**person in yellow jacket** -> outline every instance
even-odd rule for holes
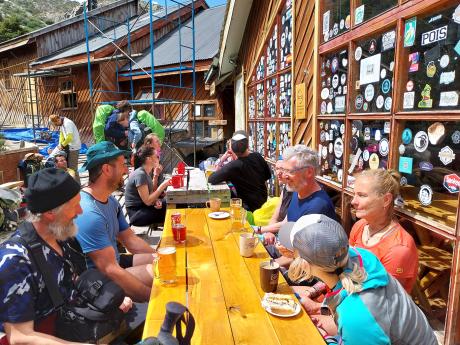
[[[67,162],[69,168],[75,171],[76,175],[76,180],[79,181],[78,170],[78,161],[79,153],[81,146],[80,136],[77,128],[73,121],[72,121],[66,117],[54,114],[49,116],[49,121],[54,125],[60,128],[59,145],[59,149],[65,151],[67,155]]]

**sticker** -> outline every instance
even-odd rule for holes
[[[444,138],[445,134],[446,134],[444,125],[440,122],[436,122],[434,123],[428,127],[428,137],[430,144],[435,145],[439,144]]]
[[[355,152],[358,147],[358,138],[354,136],[355,137],[352,137],[350,144],[351,151],[354,152]]]
[[[336,139],[334,143],[334,154],[336,158],[341,158],[343,154],[343,142],[341,138],[340,137]]]
[[[405,151],[405,146],[402,144],[400,144],[399,149],[398,147],[400,155],[403,155]]]
[[[430,162],[424,161],[423,161],[419,163],[419,166],[420,170],[427,171],[429,171],[433,170],[433,166]]]
[[[337,176],[338,182],[342,183],[343,177],[343,170],[341,169],[339,169],[337,173]]]
[[[383,68],[380,73],[380,78],[383,79],[385,78],[387,73],[386,74],[386,69]]]
[[[442,16],[440,13],[439,15],[437,15],[433,17],[431,17],[428,21],[428,23],[431,23],[439,20],[443,17]]]
[[[340,78],[340,83],[343,85],[345,85],[346,81],[346,74],[342,74]]]
[[[364,19],[364,5],[361,5],[355,9],[355,23],[356,25],[362,23]]]
[[[322,35],[324,35],[324,40],[326,43],[329,39],[329,32],[326,32]]]
[[[414,87],[414,82],[411,80],[409,80],[406,84],[406,90],[408,91],[412,91]]]
[[[341,124],[340,127],[340,133],[343,134],[344,134],[345,130],[345,124]]]
[[[335,166],[339,167],[340,165],[341,167],[342,162],[343,161],[339,159],[335,159]]]
[[[334,89],[331,87],[329,90],[329,94],[328,98],[332,100],[334,96]]]
[[[364,150],[362,156],[364,160],[364,161],[368,161],[370,154],[368,150],[366,150],[368,149]]]
[[[327,148],[328,147],[324,146],[322,148],[321,154],[322,152],[322,158],[325,159],[326,159],[327,155]]]
[[[345,27],[345,22],[343,18],[340,20],[339,26],[341,31],[342,29],[343,31],[344,25]]]
[[[444,175],[443,185],[449,192],[453,194],[455,193],[459,193],[460,189],[460,178],[458,175],[454,174]]]
[[[450,71],[452,72],[442,72],[440,75],[440,84],[448,85],[449,84],[455,81],[455,71]]]
[[[371,83],[378,82],[380,79],[381,54],[376,54],[376,55],[360,60],[360,84],[363,85]]]
[[[363,170],[364,162],[362,157],[361,156],[358,160],[358,168],[359,170]]]
[[[366,101],[370,102],[373,99],[375,92],[374,86],[372,84],[368,84],[365,89],[364,97]]]
[[[431,204],[432,200],[433,192],[430,186],[428,185],[422,185],[418,194],[418,198],[420,202],[423,206],[428,206]]]
[[[384,124],[384,133],[389,134],[391,131],[391,123],[388,121],[387,120]]]
[[[446,24],[445,26],[438,28],[435,29],[428,32],[422,33],[421,38],[421,44],[422,46],[430,44],[447,38],[447,30],[448,26]]]
[[[369,149],[367,150],[371,153],[378,152],[378,145],[376,144],[370,144],[367,149]]]
[[[419,152],[423,152],[427,149],[429,142],[428,138],[428,134],[424,131],[420,131],[416,133],[414,139],[414,148]]]
[[[355,60],[358,61],[361,59],[362,55],[362,49],[361,47],[357,47],[355,51],[354,57],[355,55]]]
[[[349,16],[348,14],[345,20],[345,28],[348,29],[350,28],[351,20],[350,14]]]
[[[415,98],[415,92],[413,91],[411,92],[404,92],[403,97],[403,109],[412,109],[414,108]]]
[[[363,106],[363,110],[366,111],[369,109],[369,106],[367,102],[364,102]]]
[[[344,85],[343,90],[343,94],[346,95],[347,93],[347,85]]]
[[[328,33],[330,28],[330,9],[323,14],[323,26],[322,30],[323,34]]]
[[[373,170],[378,169],[380,161],[378,155],[376,153],[372,153],[369,158],[369,168]]]
[[[381,155],[382,156],[387,156],[389,152],[389,144],[388,139],[384,138],[379,142],[379,152]]]
[[[339,76],[336,74],[334,74],[332,78],[332,86],[334,89],[337,88],[339,81]]]
[[[460,131],[456,130],[452,135],[451,138],[453,143],[455,144],[459,144],[460,142]]]
[[[391,83],[389,79],[386,79],[382,82],[381,89],[384,94],[386,94],[390,91],[391,87]]]
[[[333,28],[333,34],[336,35],[338,34],[338,24],[336,23],[334,23]]]
[[[402,140],[403,144],[408,145],[412,140],[413,134],[410,128],[405,128],[402,133]]]
[[[448,55],[446,54],[442,56],[440,60],[440,64],[441,68],[445,68],[449,65],[450,59]]]
[[[458,91],[449,91],[447,92],[441,92],[440,95],[439,106],[442,107],[457,106],[458,104],[459,96]]]
[[[325,141],[329,141],[330,140],[329,135],[329,133],[327,132],[325,132]]]
[[[438,156],[441,162],[445,165],[447,165],[451,163],[455,160],[455,155],[453,151],[449,146],[446,146],[442,148],[438,154]]]
[[[440,46],[441,45],[437,44],[432,48],[427,50],[423,53],[424,55],[424,62],[426,63],[430,61],[435,61],[439,59],[440,57],[441,52],[440,50]]]
[[[417,52],[409,54],[408,59],[410,64],[409,68],[409,72],[414,72],[418,71],[419,66],[419,62],[420,56],[419,52]]]
[[[370,140],[371,138],[371,131],[369,127],[365,127],[367,128],[364,128],[364,140]]]
[[[379,95],[376,100],[376,105],[378,109],[381,109],[383,107],[384,103],[384,97],[381,95]]]
[[[391,97],[387,97],[385,100],[384,104],[385,110],[390,111],[392,103],[392,99]]]
[[[412,173],[413,159],[412,157],[407,157],[401,156],[399,159],[399,169],[398,167],[399,172],[404,173],[410,174]]]
[[[328,148],[328,152],[331,153],[333,152],[333,143],[331,143],[333,142],[329,143]]]
[[[319,125],[320,129],[323,129],[324,128],[324,124],[323,121],[320,121]]]
[[[325,114],[326,112],[326,110],[327,106],[325,101],[324,100],[321,104],[321,114]]]
[[[340,95],[342,94],[342,86],[338,86],[337,92],[339,96]]]
[[[394,67],[394,61],[391,61],[389,67],[390,71],[393,71]]]
[[[458,5],[455,10],[453,14],[452,15],[452,19],[458,24],[460,24],[460,5]]]
[[[343,58],[342,61],[342,65],[343,67],[347,67],[348,61],[348,59],[347,58]]]
[[[416,17],[412,17],[414,18],[407,19],[405,22],[404,39],[404,47],[408,47],[413,46],[415,40],[416,34],[416,24],[417,20]]]
[[[400,185],[403,186],[407,185],[407,178],[404,176],[402,176],[400,180]]]
[[[324,87],[321,91],[321,98],[322,100],[326,100],[328,98],[329,94],[329,89],[325,88]]]
[[[432,108],[432,105],[433,101],[431,98],[431,86],[428,84],[427,83],[421,93],[422,98],[418,103],[418,107],[421,108]]]
[[[348,170],[348,173],[351,174],[354,170],[360,159],[363,160],[360,158],[361,154],[361,149],[358,148],[358,150],[355,155],[351,155],[350,157],[351,161],[350,166]]]
[[[454,48],[455,52],[459,55],[460,55],[460,39],[456,44]]]
[[[356,110],[360,110],[362,108],[364,100],[362,95],[357,95],[355,101],[355,106]]]
[[[339,96],[335,98],[335,111],[338,112],[345,112],[345,100],[346,100],[345,96]]]
[[[377,43],[375,39],[372,39],[370,42],[368,51],[369,51],[370,54],[373,54],[375,51],[377,47]]]
[[[320,133],[320,142],[323,143],[326,141],[326,133],[323,129]]]
[[[432,61],[430,61],[427,66],[426,71],[427,76],[430,78],[431,78],[435,75],[436,71],[437,70],[434,62]]]
[[[396,34],[395,30],[382,34],[382,52],[387,51],[385,50],[393,49],[395,45],[395,40]]]
[[[381,131],[377,129],[375,132],[375,134],[374,138],[376,141],[380,141],[382,137],[381,135]]]
[[[332,73],[335,73],[337,71],[339,62],[338,63],[338,59],[339,58],[335,57],[332,59],[331,68]]]
[[[327,113],[330,114],[332,113],[333,109],[332,103],[330,102],[328,102],[327,107]]]
[[[357,80],[355,82],[355,89],[358,90],[360,89],[360,82],[361,81]]]

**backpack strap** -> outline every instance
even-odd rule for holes
[[[193,316],[188,309],[187,307],[185,312],[176,323],[176,337],[179,342],[180,345],[190,345],[192,336],[193,336],[194,331],[195,327],[195,321]],[[186,325],[185,335],[183,337],[182,333],[182,329],[181,326],[182,322]]]
[[[43,277],[44,282],[54,307],[58,309],[64,304],[64,300],[56,282],[54,281],[45,259],[42,249],[42,243],[39,239],[35,229],[31,222],[23,222],[18,228],[20,236],[16,241],[25,246],[29,251],[31,260]]]

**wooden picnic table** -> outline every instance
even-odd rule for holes
[[[266,345],[277,344],[324,344],[323,339],[309,317],[303,309],[298,315],[290,318],[282,318],[270,315],[261,307],[261,300],[264,295],[259,282],[259,263],[270,258],[260,242],[251,258],[241,257],[239,253],[239,232],[231,232],[231,219],[215,220],[208,217],[209,210],[203,209],[167,209],[165,225],[160,247],[175,245],[177,252],[177,285],[162,285],[156,278],[153,286],[145,323],[143,338],[157,336],[164,318],[166,304],[171,301],[177,301],[187,306],[195,318],[196,324],[192,344],[262,344]],[[187,227],[187,240],[185,244],[175,244],[172,235],[170,215],[174,212],[180,212]],[[292,290],[280,274],[277,293],[292,294]]]

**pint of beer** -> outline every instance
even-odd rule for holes
[[[166,284],[170,284],[175,282],[177,278],[176,273],[176,247],[164,247],[158,249],[157,254],[158,252],[158,258],[156,262],[156,278],[159,278],[162,282]]]

